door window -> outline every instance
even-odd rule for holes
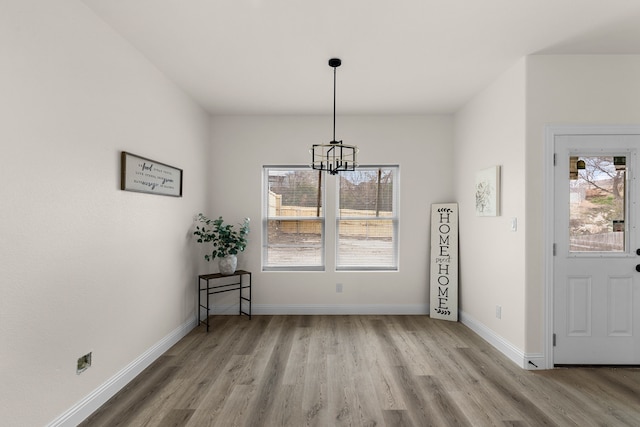
[[[627,231],[626,220],[627,215],[626,156],[571,156],[569,168],[569,252],[626,252]]]

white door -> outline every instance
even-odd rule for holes
[[[640,213],[637,205],[639,186],[635,180],[638,169],[637,151],[640,147],[640,135],[558,135],[554,142],[555,161],[554,176],[554,239],[555,245],[554,268],[554,338],[553,359],[555,364],[640,364],[640,271],[640,240],[638,236]]]

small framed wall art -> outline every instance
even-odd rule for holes
[[[475,196],[476,216],[499,216],[500,192],[500,166],[495,166],[479,171],[476,176],[475,189]]]
[[[121,156],[121,190],[154,194],[177,197],[182,197],[182,183],[183,173],[182,169],[177,168],[146,158],[122,151]]]

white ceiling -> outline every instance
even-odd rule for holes
[[[84,2],[195,100],[213,114],[326,114],[333,110],[333,69],[326,64],[331,57],[342,58],[343,64],[337,70],[337,114],[397,114],[454,112],[523,56],[537,53],[640,54],[640,0],[84,0]]]

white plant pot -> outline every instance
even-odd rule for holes
[[[226,257],[220,258],[218,262],[219,266],[219,270],[222,275],[231,275],[235,273],[237,266],[237,255],[227,255]]]

